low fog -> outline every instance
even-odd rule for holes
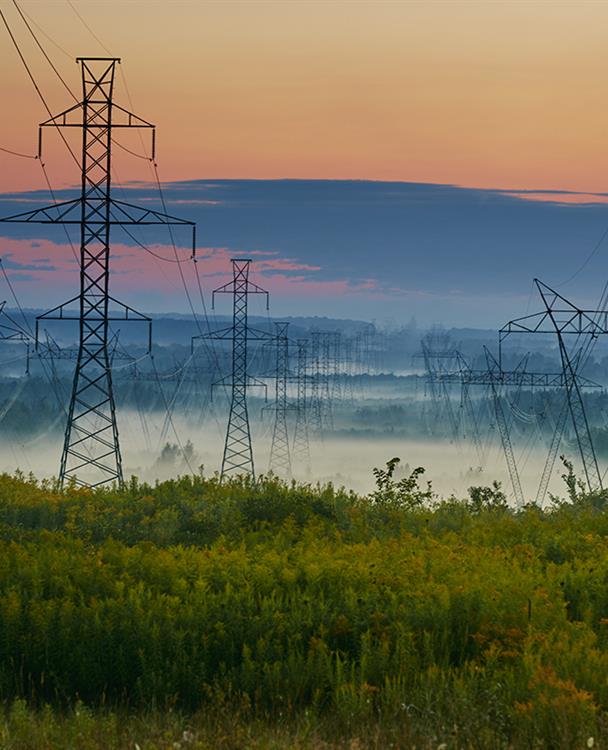
[[[292,455],[292,478],[300,482],[331,483],[367,495],[374,487],[373,467],[383,467],[393,456],[401,459],[395,478],[404,476],[419,466],[426,470],[420,481],[424,487],[429,480],[437,497],[465,497],[469,487],[499,482],[512,503],[513,493],[502,447],[498,435],[490,432],[484,446],[484,462],[481,466],[477,450],[472,442],[467,440],[414,439],[390,434],[369,437],[354,432],[350,435],[327,434],[321,439],[310,438],[311,471]],[[209,477],[220,470],[228,415],[227,404],[215,404],[204,417],[174,414],[168,420],[166,412],[152,411],[143,416],[135,410],[121,410],[118,418],[125,478],[132,476],[151,483],[180,475],[202,472]],[[47,428],[26,439],[4,439],[0,441],[0,470],[11,473],[17,468],[40,479],[57,476],[62,447],[64,418],[61,414]],[[516,444],[514,448],[525,500],[535,499],[548,448],[545,444]],[[268,473],[272,433],[272,415],[259,419],[259,403],[250,409],[256,474]],[[548,492],[564,496],[565,488],[561,477],[562,467],[558,458]]]
[[[463,374],[473,379],[488,366],[482,347],[492,344],[489,331],[460,331],[457,347],[451,334],[438,328],[421,336],[414,326],[381,333],[369,324],[318,319],[310,329],[310,321],[292,322],[293,334],[313,336],[320,326],[342,328],[323,332],[334,342],[323,372],[313,373],[311,358],[306,369],[306,412],[310,409],[313,378],[327,399],[323,425],[315,430],[309,413],[310,466],[292,449],[298,392],[295,378],[298,350],[290,338],[287,413],[292,472],[277,476],[288,481],[332,483],[365,495],[375,488],[373,469],[398,456],[397,480],[422,466],[421,485],[430,481],[436,497],[466,497],[469,488],[499,482],[512,503],[515,498],[498,425],[496,398],[504,413],[525,501],[535,501],[552,439],[566,401],[563,386],[538,387],[499,385],[494,398],[488,383],[463,387]],[[201,472],[210,477],[221,470],[229,411],[230,390],[225,378],[231,367],[229,347],[191,351],[183,321],[163,320],[168,338],[178,342],[155,347],[153,360],[133,344],[117,352],[113,373],[124,478],[132,476],[151,483],[181,475]],[[65,346],[47,350],[50,357],[32,356],[26,373],[23,346],[6,344],[1,384],[0,413],[0,470],[11,473],[17,469],[43,479],[58,476],[73,373],[72,343],[60,342]],[[273,427],[275,349],[266,343],[252,348],[248,365],[257,387],[248,388],[248,406],[256,475],[268,474]],[[579,382],[601,472],[608,461],[608,396],[603,385],[608,382],[608,358],[599,350],[587,361]],[[503,349],[503,368],[513,371],[560,373],[560,362],[549,336],[529,356],[516,347]],[[577,476],[582,476],[574,432],[568,420],[555,460],[544,503],[550,502],[550,494],[565,496],[561,453],[573,462]],[[95,480],[83,470],[77,474],[84,482]]]

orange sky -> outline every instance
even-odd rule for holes
[[[305,0],[222,2],[72,0],[75,6],[109,50],[121,58],[136,113],[158,124],[158,158],[162,179],[209,178],[359,178],[451,183],[485,187],[604,190],[608,162],[608,103],[607,2],[408,2]],[[3,99],[0,146],[30,153],[36,148],[36,124],[46,116],[5,32],[1,27],[0,70]],[[71,56],[105,54],[64,0],[20,0],[21,8]],[[18,38],[53,111],[62,111],[71,101],[32,43],[10,0],[0,0],[0,4]],[[0,187],[2,191],[43,187],[39,165],[0,153]],[[51,178],[57,186],[75,180],[75,171],[61,149],[50,144],[46,159]],[[78,86],[78,67],[40,33],[41,41],[71,85]],[[115,163],[119,179],[150,177],[146,163],[120,156]],[[129,107],[121,78],[116,98]],[[140,151],[138,137],[124,136],[130,147]]]

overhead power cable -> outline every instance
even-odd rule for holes
[[[38,155],[33,155],[25,154],[9,149],[0,146],[0,151],[19,157],[24,158],[35,160],[38,160]]]
[[[137,158],[150,162],[152,161],[152,157],[145,155],[139,154],[133,151],[114,139],[113,137],[111,142],[124,151]]]
[[[74,55],[71,54],[64,48],[43,29],[26,11],[22,9],[21,11],[38,30],[46,39],[64,55],[73,62],[74,60]]]
[[[5,26],[19,57],[31,81],[33,86],[49,116],[52,120],[53,116],[51,110],[48,105],[20,48],[4,14],[0,8],[0,16]],[[76,164],[79,164],[78,160],[61,129],[55,125],[57,131],[62,139],[72,158]]]
[[[76,97],[46,52],[27,20],[24,14],[18,4],[17,0],[13,0],[13,3],[29,32],[46,60],[74,101],[78,101]]]
[[[191,474],[195,474],[195,472],[189,461],[188,456],[185,450],[174,422],[171,409],[162,386],[153,356],[149,359],[151,359],[152,368],[156,379],[158,389],[160,391],[167,417],[167,421],[172,429],[184,460]]]
[[[608,235],[608,227],[607,227],[599,240],[587,257],[577,270],[568,278],[557,285],[558,287],[566,285],[576,278],[584,269],[595,255],[602,245],[604,241]]]
[[[199,332],[203,332],[191,298],[181,266],[185,261],[179,258],[171,227],[169,225],[168,229],[174,253],[176,259],[171,259],[158,255],[136,239],[128,232],[129,236],[144,250],[160,260],[178,264],[182,283],[189,306]],[[139,158],[149,161],[158,190],[163,209],[166,213],[166,204],[158,171],[158,166],[151,157],[135,153],[120,143],[114,142],[123,150]],[[107,54],[113,54],[95,33],[77,9],[71,0],[65,0],[85,28]],[[209,331],[209,322],[201,283],[197,267],[197,283],[207,326]],[[133,102],[123,69],[119,68],[131,110],[133,108]],[[138,130],[138,134],[142,140],[142,150],[144,150],[142,135]]]
[[[102,48],[105,52],[111,56],[113,56],[112,53],[103,43],[86,22],[82,16],[78,11],[71,0],[67,0],[67,3],[83,25],[95,40]]]

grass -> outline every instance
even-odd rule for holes
[[[0,476],[0,702],[0,748],[146,749],[151,748],[433,748],[562,749],[608,746],[608,520],[603,493],[586,496],[566,471],[568,498],[545,511],[530,505],[519,511],[509,510],[499,486],[472,489],[465,500],[438,501],[421,482],[421,471],[396,482],[394,461],[376,472],[377,489],[368,499],[328,486],[287,486],[272,478],[219,484],[217,478],[187,477],[149,487],[134,480],[125,490],[65,490],[21,476]]]

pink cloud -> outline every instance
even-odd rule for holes
[[[602,204],[608,203],[608,196],[596,193],[590,193],[544,192],[529,192],[505,191],[505,195],[508,195],[529,201],[548,202],[563,205]]]
[[[127,303],[153,310],[188,310],[184,284],[197,311],[201,304],[197,272],[206,298],[214,288],[231,281],[231,258],[241,255],[252,257],[254,253],[240,253],[228,248],[201,248],[197,251],[196,273],[187,249],[177,249],[177,260],[173,247],[163,244],[147,245],[149,252],[137,247],[114,242],[112,246],[111,275],[111,294]],[[5,259],[5,266],[11,280],[18,283],[18,293],[23,304],[34,307],[51,307],[78,293],[78,263],[68,243],[58,243],[44,239],[22,240],[0,238],[0,253]],[[380,288],[376,280],[368,279],[355,283],[346,279],[328,280],[311,278],[310,274],[321,272],[322,267],[299,262],[292,258],[282,258],[272,251],[254,251],[261,258],[252,265],[252,279],[271,293],[282,296],[311,297],[315,298],[360,295],[379,297],[390,297],[390,291]],[[0,290],[0,297],[8,295]],[[78,254],[78,245],[73,248]]]
[[[256,263],[256,267],[260,272],[269,271],[320,271],[322,267],[305,264],[303,264],[291,259],[273,259],[271,260],[261,260]]]
[[[225,205],[225,201],[212,200],[208,199],[177,199],[171,198],[171,200],[166,202],[169,205],[195,205],[214,206]],[[158,198],[152,197],[138,197],[137,200],[140,203],[159,203]]]

